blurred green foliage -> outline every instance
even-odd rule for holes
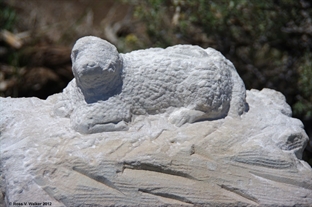
[[[4,29],[8,30],[12,30],[16,21],[16,12],[11,8],[5,5],[2,0],[0,0],[0,8],[1,6],[0,13],[0,30]]]
[[[289,104],[293,107],[294,115],[301,118],[312,119],[312,68],[311,64],[312,40],[312,3],[307,0],[264,0],[260,1],[238,0],[150,0],[143,1],[137,0],[123,0],[135,6],[134,16],[145,23],[148,38],[142,38],[146,47],[158,46],[163,47],[176,44],[195,44],[204,47],[212,47],[218,50],[233,62],[245,83],[247,89],[253,88],[260,89],[265,87],[275,89],[282,92],[286,97]]]
[[[312,53],[308,51],[301,60],[301,62],[298,67],[299,71],[298,87],[301,93],[300,92],[297,96],[297,101],[294,105],[294,111],[296,115],[300,115],[304,118],[303,119],[307,120],[312,118]]]

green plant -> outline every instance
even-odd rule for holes
[[[296,115],[298,115],[306,120],[311,120],[312,118],[312,54],[309,50],[302,58],[298,68],[299,68],[299,73],[298,88],[300,92],[297,96],[297,101],[294,105],[294,111]]]
[[[2,29],[8,30],[12,30],[16,21],[16,13],[12,8],[8,6],[1,0],[0,1],[0,7],[1,5],[0,14],[0,30],[4,30]]]

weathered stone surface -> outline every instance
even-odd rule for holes
[[[116,131],[88,134],[82,134],[72,128],[70,116],[75,112],[68,110],[84,98],[83,94],[71,89],[76,85],[73,80],[63,93],[52,95],[46,101],[35,98],[0,98],[1,180],[2,204],[12,202],[51,202],[53,206],[296,206],[312,206],[312,170],[308,164],[301,160],[302,151],[308,139],[299,120],[291,118],[291,110],[281,93],[268,89],[246,91],[246,99],[239,101],[246,90],[241,90],[242,84],[232,82],[232,78],[228,80],[232,85],[229,110],[224,117],[192,123],[187,122],[178,126],[169,119],[180,111],[179,117],[189,116],[188,112],[182,113],[187,106],[178,106],[171,111],[133,115],[130,121],[124,123],[127,131]],[[116,107],[105,99],[111,108],[110,113]],[[214,51],[218,58],[210,58],[214,61],[223,59]],[[140,54],[144,56],[142,50],[128,55]],[[240,107],[245,109],[238,113]],[[153,52],[147,49],[146,53]]]

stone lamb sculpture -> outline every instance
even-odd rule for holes
[[[197,46],[183,45],[172,46],[165,49],[155,48],[135,51],[125,54],[119,54],[115,46],[104,40],[91,36],[86,36],[78,40],[72,50],[72,69],[75,77],[64,90],[62,97],[57,103],[54,111],[57,116],[70,117],[72,127],[77,131],[83,133],[95,133],[107,131],[117,131],[126,130],[134,115],[164,114],[171,123],[179,127],[186,123],[223,118],[230,114],[232,116],[239,116],[247,109],[245,99],[245,88],[232,63],[215,50],[211,48],[205,49]]]

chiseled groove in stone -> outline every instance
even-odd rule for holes
[[[74,194],[71,196],[76,203],[82,203],[87,201],[91,203],[99,203],[107,201],[109,199],[113,201],[113,200],[117,199],[122,200],[126,200],[125,197],[118,196],[114,195],[114,196],[104,193],[106,192],[101,192],[99,191],[97,192],[91,193],[87,193],[83,192]],[[92,200],[90,200],[90,197],[92,197]],[[70,200],[72,199],[67,199]]]
[[[233,187],[226,185],[223,184],[219,185],[218,183],[218,187],[219,186],[223,189],[227,191],[229,191],[243,198],[239,201],[244,202],[247,198],[247,202],[253,205],[254,205],[258,206],[259,204],[259,200],[253,196],[248,194],[242,190],[238,188]]]
[[[230,138],[232,139],[224,140],[216,140],[215,145],[218,146],[219,149],[217,150],[227,150],[232,147],[236,145],[242,141],[238,139],[240,138]],[[217,135],[216,137],[218,138]]]
[[[93,175],[89,172],[83,169],[77,168],[78,167],[73,167],[72,169],[77,172],[94,180],[105,185],[106,186],[114,190],[115,191],[117,191],[123,195],[125,194],[119,189],[108,179],[103,176],[96,175],[96,176]]]
[[[66,202],[65,204],[63,199],[59,199],[54,196],[52,191],[54,190],[52,188],[48,186],[45,186],[41,188],[52,198],[56,200],[62,204],[66,207],[70,207]],[[33,180],[38,184],[36,185],[42,186],[40,185],[35,181],[37,180]]]
[[[114,204],[116,204],[116,200],[119,200],[120,203],[127,203],[127,205],[133,205],[137,204],[137,203],[130,199],[125,197],[119,196],[114,195],[114,196],[106,194],[104,193],[106,192],[100,192],[91,194],[87,194],[83,192],[84,193],[80,193],[74,194],[67,200],[70,200],[73,204],[69,207],[76,206],[119,206]]]
[[[283,160],[279,160],[277,159],[275,160],[263,157],[252,152],[244,152],[242,153],[241,153],[237,156],[232,157],[231,160],[242,163],[250,165],[254,165],[259,166],[276,169],[290,169],[294,167],[293,163]]]
[[[92,187],[91,187],[83,185],[77,185],[77,186],[76,190],[80,191],[89,192],[93,192],[100,189]]]
[[[299,148],[303,147],[302,146],[303,135],[299,133],[295,133],[297,134],[291,134],[291,135],[287,137],[287,141],[285,142],[278,143],[278,146],[283,150],[290,150],[288,151],[293,150]]]
[[[151,206],[151,203],[155,204],[155,205],[155,206],[174,207],[183,207],[194,206],[194,204],[187,203],[176,200],[177,199],[168,198],[156,195],[150,193],[146,193],[141,191],[139,191],[144,197],[143,196],[141,203],[140,201],[140,206]],[[158,201],[155,202],[155,198]],[[155,203],[156,203],[157,202],[157,206]],[[148,198],[149,200],[146,199]],[[137,204],[136,206],[138,206]],[[151,199],[152,198],[154,199]],[[143,203],[144,202],[146,203]],[[158,204],[159,203],[161,204]]]
[[[171,199],[181,202],[188,204],[194,204],[194,203],[184,197],[179,196],[174,194],[169,193],[153,192],[153,189],[150,190],[146,189],[140,188],[137,190],[144,193],[151,194],[157,196],[163,197],[164,198]]]
[[[74,166],[76,170],[77,169],[82,170],[86,169],[88,170],[88,174],[97,174],[99,169],[102,169],[104,175],[105,173],[106,177],[110,177],[114,175],[114,173],[109,169],[114,169],[115,167],[115,162],[113,162],[109,160],[105,160],[101,161],[101,163],[97,166],[96,167],[88,165],[89,164],[85,162],[78,159],[77,159],[72,162],[72,166]],[[84,173],[83,175],[85,175]]]
[[[150,171],[165,174],[176,176],[193,180],[199,180],[186,173],[166,168],[159,165],[155,165],[151,163],[133,162],[131,162],[125,161],[123,165],[123,170],[128,169],[133,170],[137,170]]]
[[[312,182],[308,183],[303,181],[298,182],[298,179],[295,179],[297,180],[287,177],[277,176],[272,173],[271,174],[263,173],[264,172],[248,171],[252,174],[259,177],[269,180],[285,184],[285,183],[288,184],[301,188],[303,188],[307,189],[312,190]]]
[[[112,154],[119,150],[125,143],[122,143],[120,144],[116,147],[114,149],[110,149],[112,150],[108,152],[108,154]]]

